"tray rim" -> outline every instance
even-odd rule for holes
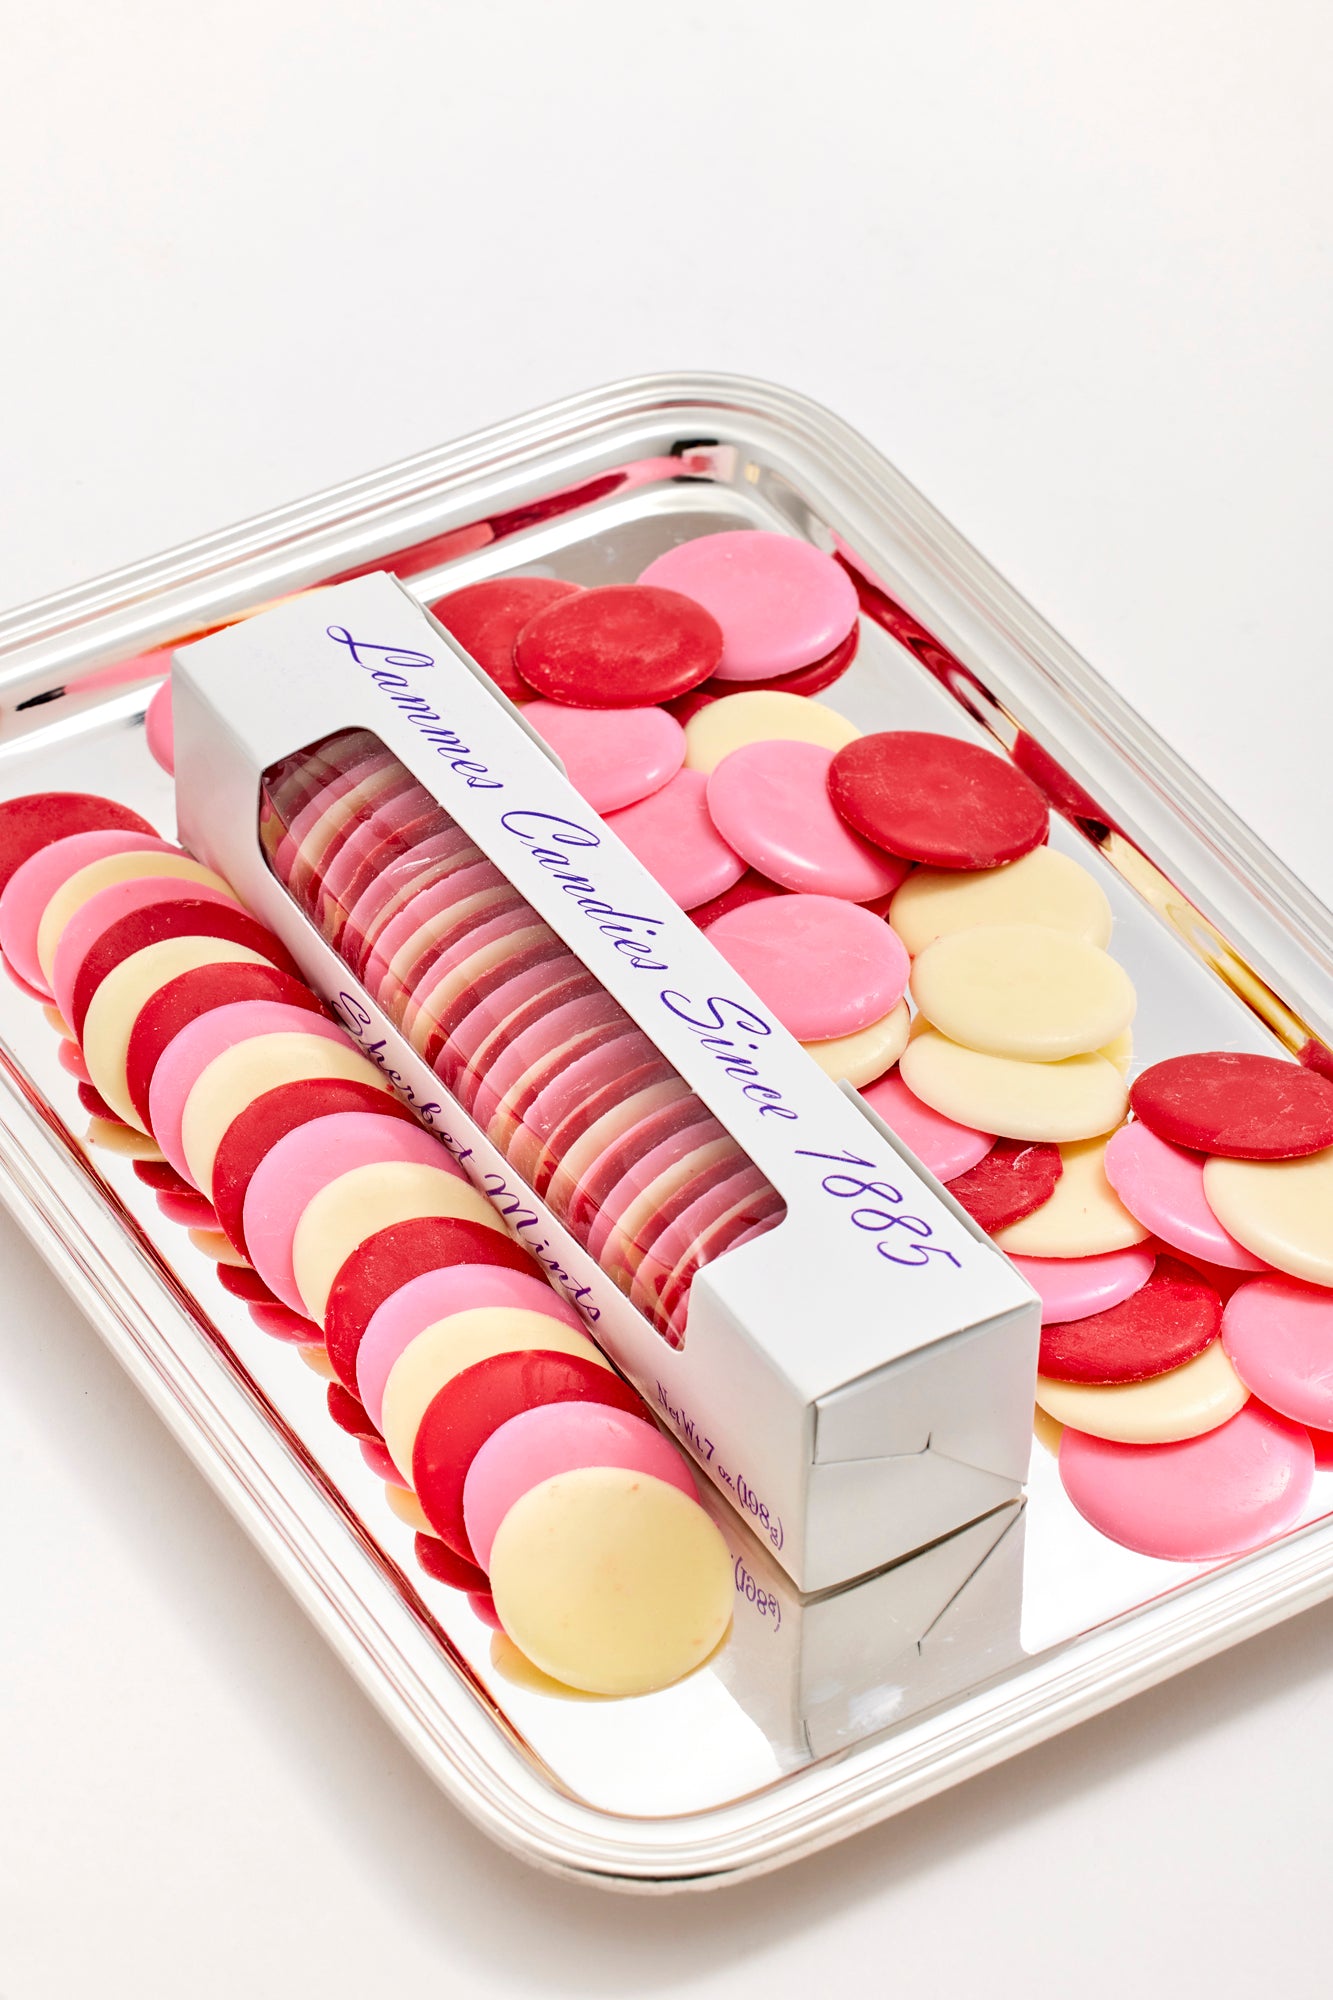
[[[651,1890],[707,1887],[760,1874],[871,1825],[1333,1594],[1333,1520],[1317,1522],[1029,1661],[999,1680],[748,1798],[676,1819],[637,1821],[583,1806],[542,1779],[539,1766],[487,1715],[461,1673],[426,1700],[387,1669],[381,1616],[403,1608],[349,1525],[325,1505],[311,1523],[298,1504],[311,1486],[239,1379],[215,1351],[191,1371],[167,1340],[160,1320],[197,1326],[156,1260],[133,1239],[97,1180],[16,1068],[0,1068],[0,1197],[151,1403],[397,1733],[454,1803],[504,1847],[546,1869],[610,1887]],[[863,438],[806,397],[746,378],[698,373],[637,377],[554,404],[0,614],[0,688],[168,643],[199,619],[283,590],[323,570],[372,522],[402,534],[521,469],[633,423],[660,425],[671,412],[720,410],[777,429],[806,449],[968,589],[978,609],[1123,755],[1126,747],[1179,818],[1183,802],[1228,866],[1243,869],[1279,929],[1333,968],[1333,916],[1205,784]],[[398,1647],[398,1671],[421,1677],[416,1647]],[[349,1619],[349,1573],[358,1593]]]

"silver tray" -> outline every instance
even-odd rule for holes
[[[448,1796],[491,1836],[535,1864],[613,1887],[659,1890],[713,1885],[773,1868],[871,1824],[1333,1593],[1333,1471],[1319,1473],[1304,1523],[1258,1553],[1205,1569],[1139,1559],[1103,1540],[1075,1516],[1044,1453],[1035,1453],[1027,1505],[842,1594],[798,1602],[730,1522],[739,1592],[734,1640],[680,1687],[634,1702],[570,1701],[522,1674],[464,1599],[427,1580],[354,1443],[328,1421],[321,1382],[290,1349],[259,1334],[182,1230],[165,1222],[126,1159],[88,1140],[88,1124],[40,1007],[0,980],[0,1195],[105,1340],[389,1721]],[[930,726],[991,733],[1041,775],[1064,809],[1053,837],[1100,871],[1117,907],[1117,949],[1141,988],[1136,1060],[1209,1043],[1294,1050],[1333,1033],[1333,917],[865,442],[816,405],[750,380],[687,375],[633,381],[570,400],[0,618],[0,797],[49,788],[107,791],[171,828],[172,788],[147,755],[141,719],[170,647],[297,588],[369,568],[394,568],[425,602],[476,577],[520,568],[590,582],[628,579],[670,542],[715,526],[785,526],[839,552],[860,577],[868,614],[858,663],[828,698],[863,726]]]

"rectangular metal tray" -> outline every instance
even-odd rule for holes
[[[1075,1516],[1044,1453],[1035,1454],[1025,1517],[982,1542],[1008,1552],[941,1607],[919,1647],[881,1621],[884,1602],[931,1604],[926,1568],[792,1611],[783,1630],[742,1591],[733,1647],[678,1688],[635,1702],[570,1701],[515,1674],[465,1600],[428,1582],[353,1442],[328,1422],[321,1383],[289,1349],[258,1334],[183,1232],[166,1223],[125,1159],[86,1143],[86,1121],[40,1008],[5,981],[0,996],[0,1194],[113,1350],[378,1706],[449,1797],[504,1846],[545,1867],[623,1888],[703,1887],[770,1869],[883,1818],[1333,1593],[1333,1473],[1319,1474],[1305,1523],[1262,1551],[1203,1571],[1136,1558],[1104,1541]],[[1213,1041],[1292,1050],[1333,1033],[1333,918],[863,440],[803,398],[746,380],[690,375],[629,382],[574,399],[0,618],[0,797],[50,788],[110,792],[170,830],[172,788],[146,754],[141,717],[166,661],[150,655],[305,585],[385,566],[426,602],[478,576],[521,568],[590,582],[628,580],[670,542],[712,526],[784,526],[839,551],[861,578],[868,615],[858,664],[829,698],[863,727],[931,726],[993,733],[1065,803],[1054,837],[1100,872],[1117,908],[1117,947],[1142,993],[1138,1060]],[[830,1731],[805,1708],[811,1664],[831,1634],[860,1674]]]

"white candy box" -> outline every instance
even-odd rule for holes
[[[368,1047],[583,1312],[596,1338],[805,1592],[823,1590],[883,1567],[1015,1499],[1027,1470],[1039,1324],[1037,1301],[1011,1264],[853,1095],[834,1086],[571,786],[556,760],[442,628],[390,575],[370,575],[283,605],[181,651],[175,670],[176,771],[181,835],[280,937],[350,1031]],[[778,1226],[722,1254],[693,1279],[684,1345],[670,1347],[453,1100],[271,872],[258,832],[262,775],[305,746],[354,726],[373,732],[418,779],[637,1023],[785,1200]]]

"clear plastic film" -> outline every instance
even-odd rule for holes
[[[692,1279],[705,1264],[780,1222],[785,1204],[771,1184],[626,1012],[413,775],[369,731],[349,728],[295,754],[266,772],[261,801],[261,838],[273,872],[368,992],[512,1166],[669,1342],[682,1344]]]

